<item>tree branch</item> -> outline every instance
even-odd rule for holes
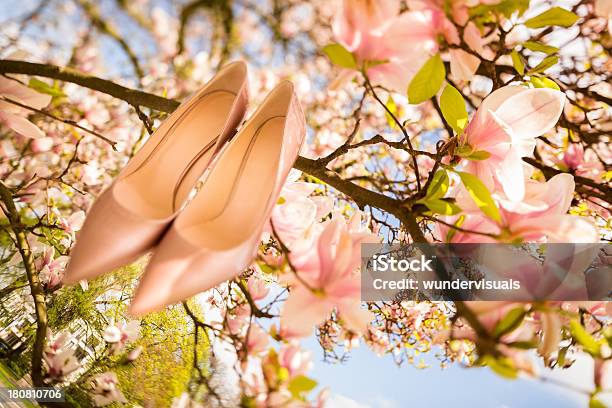
[[[9,60],[0,60],[0,74],[6,73],[23,74],[46,77],[74,83],[112,96],[125,101],[134,106],[145,106],[157,110],[170,113],[178,107],[179,102],[152,94],[124,87],[111,81],[83,74],[75,70],[51,65]],[[294,167],[328,184],[349,197],[361,208],[368,206],[374,207],[394,215],[406,226],[416,242],[421,242],[424,238],[418,227],[416,220],[410,210],[402,205],[400,201],[391,197],[367,189],[343,179],[336,173],[315,160],[298,157]],[[410,151],[417,152],[409,146]]]
[[[156,110],[170,113],[178,107],[179,102],[152,94],[136,90],[119,85],[111,81],[88,75],[72,69],[60,67],[55,65],[34,63],[14,60],[0,60],[0,74],[23,74],[50,78],[73,83],[96,91],[101,92],[122,100],[134,106],[144,106]]]
[[[33,385],[38,387],[44,385],[42,366],[42,358],[46,337],[48,321],[44,292],[35,267],[31,251],[25,230],[21,222],[18,211],[15,205],[12,192],[3,182],[0,182],[0,200],[5,204],[3,209],[9,221],[16,238],[16,244],[21,256],[28,279],[32,296],[34,301],[37,326],[32,353],[31,374]]]
[[[90,134],[110,144],[114,151],[116,148],[116,142],[109,139],[97,132],[91,129],[86,128],[80,125],[76,122],[72,120],[66,119],[61,118],[43,110],[37,109],[21,103],[6,97],[1,97],[0,95],[0,100],[3,100],[9,103],[22,108],[42,115],[57,121],[70,125]]]
[[[128,57],[132,64],[135,72],[138,78],[141,79],[144,77],[144,73],[140,65],[137,57],[127,42],[119,34],[116,29],[103,19],[97,7],[89,1],[85,0],[79,0],[78,3],[81,7],[93,26],[117,42]]]

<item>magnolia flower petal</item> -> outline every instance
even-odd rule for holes
[[[106,342],[111,343],[115,343],[121,340],[121,331],[117,326],[113,325],[109,325],[104,331],[103,333],[103,337]]]
[[[451,73],[454,79],[458,81],[470,81],[474,76],[480,64],[479,58],[461,49],[450,49],[450,63]]]
[[[536,239],[542,236],[547,236],[549,242],[569,243],[567,242],[580,243],[599,242],[599,235],[595,226],[584,217],[553,214],[555,215],[545,215],[538,217],[529,217],[517,222],[511,226],[511,231],[527,240],[532,239]]]
[[[327,317],[332,307],[323,299],[316,296],[309,290],[303,287],[296,287],[291,292],[289,297],[285,303],[281,312],[281,324],[283,336],[288,338],[297,337],[305,337],[311,334],[315,325],[320,324]]]
[[[504,102],[499,107],[495,112],[498,117],[505,123],[511,127],[515,135],[520,139],[525,139],[534,138],[545,133],[555,126],[562,112],[565,101],[565,95],[559,91],[547,88],[538,88],[534,89],[528,89],[510,97]]]
[[[14,80],[4,77],[0,77],[0,95],[2,95],[36,109],[41,109],[45,107],[50,103],[52,98],[51,95],[40,93]]]
[[[565,214],[569,209],[574,195],[575,185],[574,178],[571,174],[563,173],[554,176],[546,182],[548,189],[548,193],[545,199],[549,205],[548,214],[552,213]]]
[[[320,279],[319,277],[320,282],[325,282],[333,275],[334,269],[334,257],[333,248],[341,227],[341,222],[338,220],[332,220],[325,228],[318,239],[317,248],[319,257]]]
[[[525,193],[525,185],[523,167],[523,163],[521,158],[516,149],[511,149],[500,165],[499,172],[499,180],[505,193],[509,200],[516,202],[523,200]]]
[[[74,213],[70,216],[68,220],[68,224],[70,227],[71,231],[75,232],[80,230],[85,220],[85,212],[81,210]]]
[[[468,46],[474,51],[483,56],[484,51],[483,42],[482,36],[477,26],[471,21],[469,21],[464,30],[464,39]]]
[[[346,328],[360,334],[364,334],[367,332],[369,323],[373,320],[373,314],[367,310],[361,307],[359,300],[346,300],[338,303],[338,309],[342,320]]]
[[[510,85],[509,86],[505,86],[498,89],[493,92],[484,99],[478,109],[479,112],[495,111],[508,99],[513,96],[521,93],[529,89],[522,86]]]
[[[511,146],[512,138],[512,129],[506,124],[491,110],[479,110],[476,115],[469,123],[465,131],[466,138],[467,142],[471,148],[477,151],[484,150],[494,153],[498,160],[506,155]],[[484,161],[489,163],[490,159]]]
[[[540,318],[542,329],[542,339],[539,345],[538,350],[542,356],[547,357],[559,349],[559,344],[562,338],[561,327],[562,329],[562,324],[560,316],[555,313],[541,313]]]
[[[404,94],[408,88],[409,83],[416,72],[418,71],[419,67],[414,67],[414,65],[404,61],[393,62],[375,65],[374,67],[368,69],[367,73],[373,83],[381,85],[398,93]]]
[[[36,139],[39,138],[43,138],[45,135],[41,129],[40,129],[26,118],[13,113],[8,112],[0,112],[0,123],[3,122],[11,129],[25,137]]]
[[[380,47],[387,49],[393,55],[400,59],[411,60],[417,59],[421,65],[425,62],[427,55],[423,52],[432,52],[437,48],[435,27],[433,26],[431,13],[419,11],[410,11],[403,13],[394,20],[384,34]],[[425,59],[416,58],[418,54]]]
[[[335,37],[351,51],[361,51],[357,48],[371,48],[366,45],[373,33],[382,30],[399,11],[399,0],[382,0],[378,1],[364,0],[344,0],[332,24],[332,29]]]

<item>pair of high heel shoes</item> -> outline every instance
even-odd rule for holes
[[[243,62],[235,62],[225,67],[166,120],[129,162],[113,183],[94,203],[78,236],[65,272],[64,282],[68,284],[96,277],[133,261],[154,248],[154,252],[141,279],[130,308],[130,314],[138,315],[157,310],[208,289],[236,276],[249,266],[257,251],[262,233],[290,170],[296,159],[305,135],[304,117],[291,82],[283,81],[273,90],[245,124],[237,131],[245,113],[247,104],[247,68]],[[204,174],[203,184],[192,200],[188,199],[193,188]]]

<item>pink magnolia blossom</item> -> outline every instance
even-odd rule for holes
[[[470,246],[464,251],[469,251],[472,258],[478,260],[478,270],[491,280],[511,279],[520,282],[520,287],[507,294],[509,299],[529,301],[539,299],[582,299],[590,297],[597,298],[606,296],[606,291],[612,281],[608,270],[604,267],[597,267],[598,255],[601,251],[599,247],[595,246],[564,244],[564,246],[549,245],[545,251],[537,257],[527,251],[521,250],[515,247],[499,245],[491,246]],[[487,300],[491,294],[493,299],[504,299],[495,291],[482,290],[477,292],[478,299]]]
[[[143,348],[142,346],[138,346],[131,351],[130,351],[126,357],[127,360],[131,362],[131,361],[135,361],[139,357],[143,350]]]
[[[60,285],[63,275],[64,267],[68,258],[65,256],[61,256],[55,259],[54,260],[55,250],[53,247],[44,247],[42,257],[38,258],[35,263],[36,268],[39,272],[41,281],[45,286],[47,288],[54,288]]]
[[[279,361],[280,365],[288,370],[290,378],[300,375],[304,375],[312,368],[311,353],[307,351],[302,350],[296,342],[291,342],[282,345],[279,354]]]
[[[471,199],[460,193],[457,198],[458,205],[469,213],[461,227],[466,230],[499,235],[502,240],[509,241],[519,239],[529,242],[540,242],[544,240],[551,242],[598,242],[598,231],[586,218],[567,214],[572,201],[575,185],[572,175],[566,174],[558,174],[545,183],[529,180],[523,182],[525,194],[522,201],[518,202],[503,198],[498,198],[501,222],[498,223],[484,216],[478,209],[474,209]],[[496,242],[495,238],[466,232],[458,232],[452,237],[452,242]],[[443,237],[447,237],[448,228],[442,226],[440,230]]]
[[[0,100],[0,124],[3,124],[25,137],[32,138],[43,138],[44,134],[41,129],[29,121],[26,117],[29,111],[4,100]],[[4,77],[0,77],[0,96],[20,103],[36,109],[41,109],[47,106],[51,100],[51,96],[39,93],[15,80]]]
[[[261,353],[267,349],[269,341],[269,336],[259,325],[252,324],[248,331],[246,348],[249,355],[255,355]]]
[[[37,153],[46,152],[50,150],[54,147],[55,143],[55,142],[54,138],[50,137],[43,137],[32,140],[30,147],[33,152]]]
[[[521,158],[532,154],[536,144],[536,138],[553,128],[562,113],[565,97],[562,92],[546,88],[530,89],[519,86],[507,86],[497,90],[485,98],[460,138],[459,145],[464,157],[467,171],[478,176],[490,190],[501,189],[511,201],[521,201],[524,195],[524,181],[525,175]],[[487,152],[488,158],[476,160],[469,159],[476,152]]]
[[[61,332],[54,335],[48,330],[47,335],[47,339],[43,353],[43,358],[46,368],[46,377],[56,380],[64,379],[65,377],[79,368],[79,363],[74,353],[74,349],[70,348],[68,343],[70,336],[65,332]]]
[[[307,150],[305,153],[308,158],[316,159],[327,155],[344,143],[345,139],[340,133],[324,128],[317,132],[316,137],[312,142],[305,146]],[[335,89],[343,82],[344,78],[342,74],[337,80],[333,82],[330,88]],[[352,77],[353,73],[347,69],[344,73]]]
[[[84,222],[85,218],[85,212],[81,210],[82,211],[77,211],[73,213],[67,218],[60,218],[60,225],[67,233],[73,234],[80,230]]]
[[[316,248],[309,257],[296,265],[301,281],[296,281],[284,306],[281,314],[282,332],[286,338],[308,336],[315,325],[322,322],[334,308],[338,310],[340,317],[348,329],[360,333],[365,333],[371,315],[360,307],[360,277],[356,272],[360,264],[360,243],[375,240],[370,232],[355,231],[361,213],[357,213],[348,224],[336,218],[327,224],[316,242]],[[301,283],[306,282],[308,287]]]
[[[438,0],[408,0],[407,3],[410,10],[426,13],[430,16],[431,22],[431,29],[435,35],[442,35],[447,43],[457,45],[460,43],[459,34],[456,27],[451,20],[446,16],[445,9],[445,2]],[[463,8],[458,1],[450,2],[452,12],[457,18],[457,23],[464,25],[467,21],[467,8],[463,14]]]
[[[579,176],[590,178],[597,181],[600,179],[604,169],[602,164],[593,150],[589,149],[585,152],[583,146],[579,143],[571,143],[564,153],[562,160],[562,164]]]
[[[334,21],[333,26],[334,35],[338,41],[354,54],[360,66],[367,61],[374,62],[367,70],[368,77],[373,81],[399,92],[404,93],[411,78],[420,68],[435,48],[435,33],[432,27],[432,14],[424,11],[410,11],[399,14],[400,4],[399,0],[343,0],[342,9]]]
[[[105,372],[95,376],[92,381],[92,388],[91,393],[93,397],[94,404],[97,406],[105,406],[115,402],[122,403],[127,403],[126,399],[119,388],[119,382],[115,372]]]
[[[460,26],[464,26],[468,23],[469,15],[469,8],[482,4],[487,5],[492,5],[497,4],[502,0],[452,0],[448,1],[442,0],[407,0],[408,6],[412,9],[431,9],[440,14],[439,19],[446,18],[450,22],[444,11],[448,8],[451,19]]]
[[[254,301],[260,300],[265,298],[269,292],[269,288],[267,287],[266,282],[262,279],[254,277],[250,277],[248,281],[247,286],[249,292],[251,296]]]
[[[236,307],[233,311],[233,313],[228,315],[226,321],[227,327],[229,332],[234,335],[242,335],[246,331],[250,316],[250,308],[248,304],[244,304]]]
[[[484,47],[484,41],[478,28],[473,22],[469,21],[469,8],[481,4],[497,4],[500,0],[488,0],[484,1],[462,0],[445,1],[437,0],[408,0],[408,4],[411,10],[418,10],[431,16],[431,24],[434,35],[442,35],[448,44],[456,46],[461,44],[460,36],[455,23],[460,26],[465,26],[463,32],[463,39],[470,49],[486,59],[493,60],[494,54],[491,50]],[[472,79],[480,64],[480,58],[461,48],[451,48],[449,54],[451,73],[454,79],[461,81],[468,81]],[[449,9],[450,19],[446,14]]]
[[[110,349],[113,355],[120,354],[128,343],[135,341],[139,337],[140,331],[140,322],[136,320],[121,324],[116,324],[113,322],[104,330],[103,335],[104,340],[111,345]]]
[[[285,185],[282,191],[279,201],[273,210],[271,218],[271,222],[283,243],[291,249],[292,243],[302,236],[305,232],[315,221],[317,213],[317,205],[307,197],[313,192],[316,187],[314,184],[298,182],[292,182]]]
[[[267,231],[271,234],[273,225],[276,232],[285,245],[291,249],[294,243],[303,237],[314,224],[332,211],[333,205],[333,199],[330,197],[316,197],[311,195],[317,188],[317,184],[297,181],[302,173],[292,171],[281,192],[279,200],[273,210],[271,217],[271,224]]]
[[[450,68],[454,79],[460,81],[468,81],[472,79],[480,64],[479,58],[459,48],[454,48],[450,50]]]
[[[612,359],[604,360],[600,358],[596,358],[594,366],[594,382],[597,387],[603,390],[608,390],[612,389]]]
[[[542,356],[547,357],[559,350],[559,344],[562,339],[562,320],[558,313],[551,312],[543,312],[539,314],[539,319],[541,326],[541,340],[538,347],[538,350]]]
[[[482,326],[490,332],[492,332],[495,327],[504,316],[511,310],[518,307],[526,307],[526,304],[522,303],[506,301],[471,301],[467,303],[469,308],[477,317]]]

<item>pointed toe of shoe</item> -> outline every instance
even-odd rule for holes
[[[92,279],[134,261],[154,247],[172,220],[149,220],[132,213],[120,205],[113,196],[112,187],[98,198],[92,207],[71,251],[63,282],[67,284],[73,284],[79,281]]]
[[[170,228],[156,249],[141,279],[129,311],[134,315],[140,315],[159,310],[169,305],[177,303],[214,287],[240,274],[248,265],[253,256],[252,245],[244,245],[226,250],[215,250],[197,247],[184,240],[174,228]]]

